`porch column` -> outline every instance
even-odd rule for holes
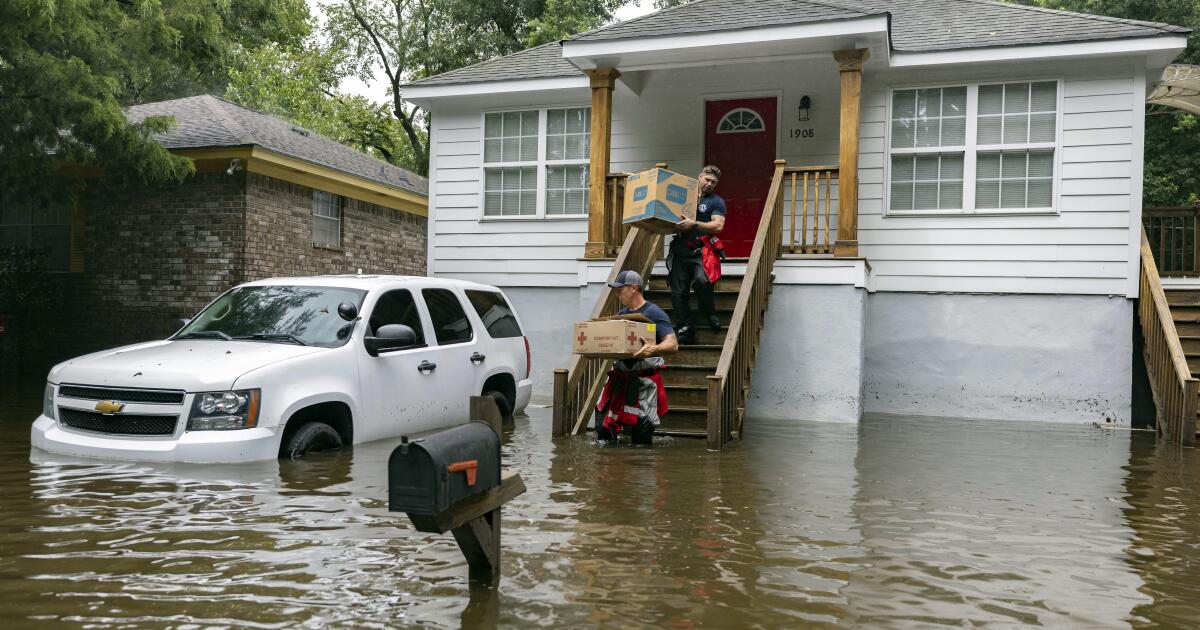
[[[591,97],[590,157],[589,166],[588,236],[584,254],[584,258],[602,258],[605,254],[606,245],[604,235],[606,220],[605,213],[606,177],[609,171],[611,150],[611,117],[612,95],[615,79],[621,75],[615,68],[586,70],[590,79]]]
[[[834,256],[839,257],[858,257],[857,225],[858,221],[858,180],[857,176],[859,145],[860,107],[863,64],[869,56],[869,49],[849,49],[836,51],[832,54],[839,65],[840,79],[840,126],[838,235],[834,247]]]

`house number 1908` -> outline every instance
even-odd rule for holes
[[[814,137],[814,129],[810,128],[805,128],[801,129],[789,129],[789,138],[795,139],[798,138],[810,138]]]

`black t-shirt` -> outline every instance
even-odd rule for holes
[[[617,314],[622,315],[636,313],[642,314],[652,321],[655,325],[656,343],[661,343],[666,336],[675,333],[670,319],[663,309],[648,301],[637,309],[622,308]]]
[[[715,216],[727,216],[726,204],[722,198],[714,193],[710,193],[699,198],[697,204],[696,223],[707,223]],[[673,245],[677,240],[679,245],[691,247],[699,247],[699,237],[704,235],[696,227],[688,232],[678,234],[673,240]]]

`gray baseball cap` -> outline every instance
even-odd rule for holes
[[[619,272],[614,281],[607,283],[610,288],[617,288],[631,285],[640,287],[644,286],[642,276],[633,270],[624,270]]]

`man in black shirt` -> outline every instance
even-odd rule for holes
[[[719,330],[721,324],[713,304],[713,286],[704,267],[702,251],[706,244],[701,239],[720,233],[724,227],[727,210],[724,200],[714,193],[720,177],[720,170],[714,165],[705,165],[699,175],[697,211],[695,220],[683,219],[676,227],[677,234],[671,240],[667,261],[675,327],[680,343],[694,343],[695,335],[690,316],[690,290],[694,288],[697,296],[698,308],[706,317],[705,322],[712,330]]]

